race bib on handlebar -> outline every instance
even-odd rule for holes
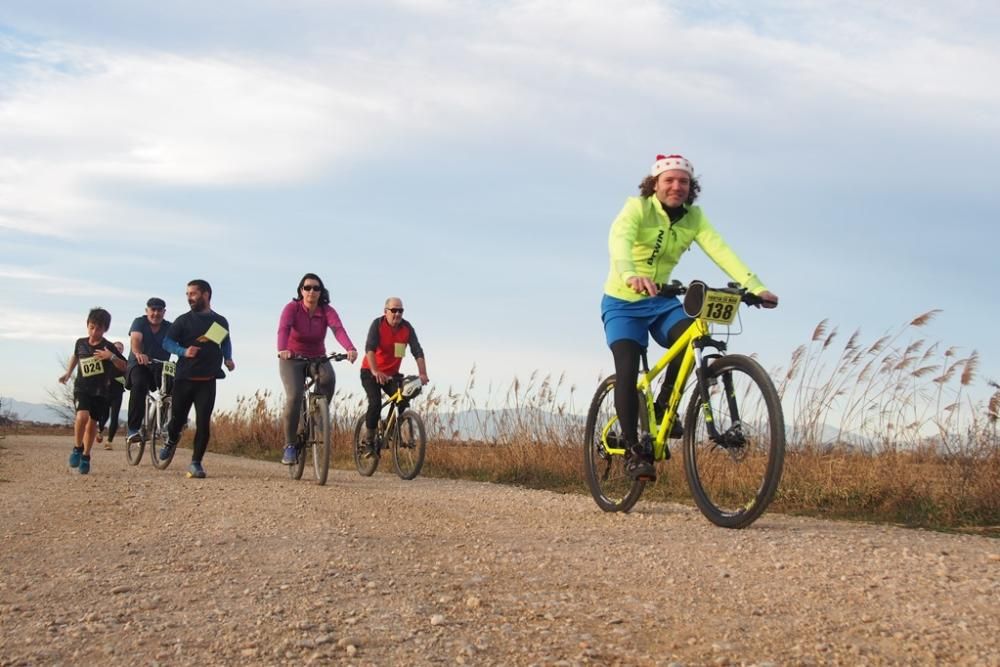
[[[698,317],[707,321],[719,324],[729,325],[735,320],[741,300],[740,295],[727,292],[712,290],[705,290],[704,301]]]
[[[80,359],[80,374],[85,378],[93,377],[104,373],[104,369],[103,362],[94,356]]]
[[[171,377],[175,376],[176,368],[176,363],[171,361],[165,361],[163,364],[163,368],[162,373],[167,376]]]

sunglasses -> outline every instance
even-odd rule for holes
[[[321,291],[322,287],[318,285],[314,285],[310,284],[311,285],[303,285],[301,289],[304,291]]]
[[[400,314],[404,312],[404,308],[386,308],[386,312],[387,311],[394,314]]]

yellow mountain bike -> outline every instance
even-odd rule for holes
[[[654,462],[670,459],[667,437],[680,411],[681,395],[691,373],[695,372],[694,392],[689,401],[683,423],[684,470],[688,486],[699,509],[714,525],[738,529],[748,526],[764,512],[776,492],[782,472],[785,448],[785,430],[781,402],[768,373],[751,357],[726,353],[726,343],[712,338],[711,325],[729,326],[736,319],[740,303],[760,306],[762,300],[734,283],[725,288],[710,288],[698,280],[686,287],[676,281],[661,288],[661,296],[684,296],[684,311],[695,320],[650,370],[644,353],[637,389],[639,396],[639,434],[651,436]],[[586,480],[593,497],[603,511],[628,511],[637,503],[647,482],[630,479],[625,470],[625,449],[614,406],[614,374],[599,384],[588,413],[585,432],[584,463]],[[681,365],[662,420],[656,421],[652,382],[676,358],[683,354]]]
[[[383,450],[391,447],[394,467],[398,476],[404,480],[412,480],[419,474],[424,461],[426,450],[426,431],[422,418],[415,410],[400,407],[406,405],[420,393],[422,385],[419,377],[411,375],[399,378],[395,392],[389,396],[382,405],[382,409],[389,408],[386,418],[380,419],[373,442],[368,444],[362,442],[365,429],[365,415],[360,415],[354,427],[353,450],[356,468],[361,475],[370,476],[376,471]]]

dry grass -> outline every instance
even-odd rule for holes
[[[794,351],[787,367],[771,371],[784,402],[789,441],[785,472],[772,510],[946,529],[973,529],[1000,536],[1000,384],[987,381],[994,392],[984,403],[970,400],[980,356],[911,336],[938,314],[930,310],[896,330],[865,343],[857,330],[839,347],[837,330],[824,321],[816,327],[810,341]],[[477,398],[475,367],[464,388],[440,393],[432,390],[417,399],[415,406],[425,417],[430,439],[423,475],[506,483],[586,494],[582,470],[583,416],[590,399],[588,387],[583,408],[576,405],[576,388],[538,373],[498,388],[487,386],[488,401]],[[265,390],[240,399],[235,409],[215,415],[211,451],[278,460],[283,442],[280,401]],[[349,446],[356,418],[364,411],[365,395],[338,392],[334,400],[335,467],[353,469]],[[690,502],[677,442],[673,444],[675,459],[661,467],[661,478],[644,497]]]

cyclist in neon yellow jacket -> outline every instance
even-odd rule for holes
[[[640,442],[637,432],[639,403],[635,389],[641,355],[648,345],[649,334],[660,346],[667,347],[691,325],[677,297],[657,298],[657,284],[667,283],[683,252],[695,242],[732,279],[765,299],[765,307],[776,307],[778,299],[726,244],[699,207],[693,205],[701,189],[690,161],[679,155],[658,155],[648,175],[640,185],[640,197],[629,197],[610,228],[609,238],[610,268],[606,282],[601,307],[606,339],[614,358],[616,374],[615,405],[627,451],[627,472],[635,479],[655,480],[651,444],[647,433]],[[668,368],[655,404],[658,415],[662,414],[679,369],[679,357]],[[682,430],[676,421],[670,437],[681,437]]]

